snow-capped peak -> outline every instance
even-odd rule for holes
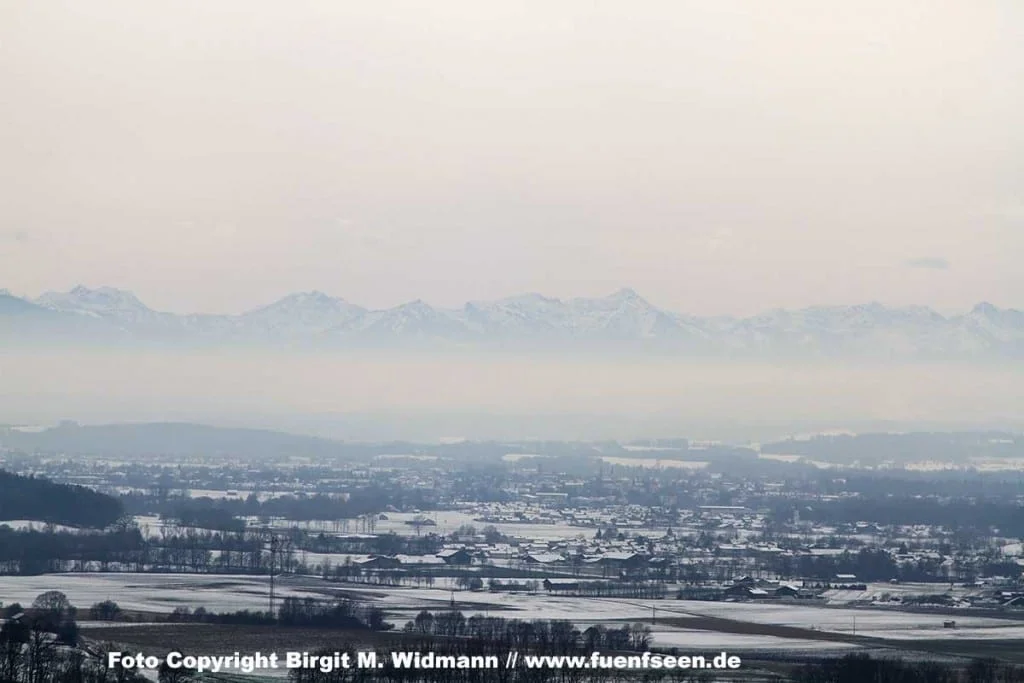
[[[287,296],[284,300],[288,300],[303,303],[309,302],[318,303],[334,302],[339,300],[319,290],[310,290],[312,291],[294,293]]]
[[[614,310],[629,308],[656,310],[651,304],[632,288],[622,288],[605,297],[597,298],[577,298],[570,301],[571,305],[578,310]]]
[[[624,287],[614,292],[606,298],[610,300],[619,301],[644,301],[642,297],[632,288]]]
[[[249,311],[246,315],[256,314],[264,311],[309,310],[337,310],[351,308],[361,308],[342,299],[334,297],[317,290],[312,291],[292,293],[268,305]]]
[[[387,312],[396,315],[422,317],[434,314],[438,312],[421,298],[398,305]]]
[[[332,297],[320,291],[313,291],[290,294],[268,305],[247,312],[240,317],[241,326],[272,334],[290,336],[321,333],[347,324],[364,313],[365,309],[336,297]]]
[[[991,316],[996,314],[1000,311],[994,305],[988,302],[981,302],[972,307],[971,314],[982,316]]]
[[[66,293],[56,292],[46,292],[35,303],[52,309],[66,312],[89,313],[103,315],[110,315],[129,312],[137,314],[151,311],[132,292],[109,287],[93,289],[78,285]]]
[[[372,337],[376,335],[390,338],[407,335],[411,338],[425,338],[423,337],[458,339],[468,331],[456,313],[435,309],[420,298],[385,310],[372,312],[365,315],[356,323],[360,332]]]

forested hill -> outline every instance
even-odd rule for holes
[[[68,422],[39,432],[0,428],[0,445],[16,451],[130,457],[134,458],[156,455],[184,457],[218,455],[226,457],[265,458],[277,459],[294,455],[316,458],[338,457],[344,447],[340,441],[259,429],[229,428],[187,423],[144,423],[97,425],[84,425]]]
[[[0,520],[27,520],[54,523],[80,527],[103,528],[115,522],[123,513],[121,502],[112,497],[81,486],[58,484],[46,479],[21,476],[0,469]]]
[[[761,453],[797,455],[813,460],[849,465],[855,463],[863,465],[877,465],[885,463],[903,464],[928,461],[965,464],[978,460],[1016,460],[1024,458],[1024,435],[1005,432],[911,432],[846,435],[822,435],[807,439],[794,439],[761,445]]]

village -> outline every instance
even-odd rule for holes
[[[817,468],[772,460],[758,472],[724,458],[706,467],[650,467],[578,457],[502,457],[486,468],[428,454],[376,457],[370,465],[342,462],[313,466],[301,460],[271,465],[227,462],[214,458],[170,466],[153,459],[128,462],[99,458],[71,461],[59,457],[10,453],[4,457],[14,467],[70,483],[83,483],[118,496],[127,514],[119,524],[135,530],[139,539],[122,548],[113,545],[84,556],[44,558],[51,571],[105,571],[280,572],[356,583],[395,584],[458,581],[460,588],[495,592],[538,591],[561,595],[632,595],[710,601],[770,601],[869,606],[888,609],[968,609],[1012,611],[1024,605],[1022,531],[960,516],[957,523],[921,523],[932,508],[953,509],[983,485],[997,505],[1004,490],[1006,521],[1016,523],[1017,490],[994,473],[963,484],[959,494],[944,479],[936,494],[894,497],[893,489],[928,490],[930,474]],[[66,526],[11,519],[8,531],[68,531],[96,535]],[[0,572],[19,573],[19,558],[0,556]]]

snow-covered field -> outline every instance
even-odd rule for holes
[[[618,622],[650,622],[655,606],[654,645],[664,647],[751,649],[780,649],[807,651],[853,647],[844,644],[757,634],[738,634],[688,628],[674,628],[665,623],[669,618],[694,617],[717,617],[761,625],[788,626],[853,635],[903,640],[928,639],[1024,639],[1024,621],[958,615],[955,628],[943,628],[944,616],[884,610],[821,607],[782,603],[771,604],[606,598],[579,598],[539,593],[535,594],[452,591],[449,584],[432,588],[390,587],[325,582],[312,577],[280,577],[275,588],[278,597],[323,597],[339,592],[380,605],[398,629],[423,609],[435,611],[449,608],[453,597],[466,617],[478,614],[523,619],[566,618],[581,628]],[[266,608],[268,601],[267,577],[176,574],[94,574],[63,574],[28,577],[0,577],[0,602],[30,604],[38,594],[55,589],[65,592],[74,606],[84,610],[96,602],[112,599],[124,609],[166,612],[181,606],[219,611]]]
[[[580,629],[596,625],[613,625],[624,622],[649,623],[652,616],[651,603],[627,600],[551,596],[541,593],[534,595],[457,591],[454,595],[459,610],[466,616],[482,615],[529,620],[536,619],[569,619]],[[658,647],[675,647],[708,650],[719,648],[738,650],[780,649],[807,651],[856,649],[848,644],[758,635],[738,634],[657,626],[657,622],[667,617],[680,616],[665,609],[673,606],[676,601],[656,601],[656,624],[652,630],[653,644]],[[453,594],[443,589],[393,589],[376,601],[399,628],[423,609],[435,611],[448,608]],[[378,591],[372,587],[355,590],[368,596]]]
[[[898,584],[880,583],[866,584],[866,590],[856,590],[834,589],[826,591],[822,594],[829,605],[842,605],[857,602],[873,601],[885,604],[887,599],[895,597],[903,599],[915,596],[938,595],[949,595],[953,597],[963,597],[977,593],[979,589],[957,585],[951,590],[949,583],[902,583]]]
[[[900,631],[921,630],[935,630],[939,638],[952,630],[943,628],[943,622],[951,618],[938,614],[933,615],[887,610],[815,607],[788,603],[767,603],[674,601],[665,605],[665,611],[673,610],[692,615],[726,618],[753,623],[788,626],[826,631],[864,635],[869,631],[878,632],[881,638]],[[960,630],[965,631],[985,627],[1016,626],[1024,623],[1019,621],[983,617],[957,616],[955,620]]]
[[[386,519],[374,519],[371,526],[360,519],[334,520],[311,520],[301,521],[276,519],[271,522],[273,526],[281,528],[295,527],[312,531],[351,535],[373,533],[393,533],[404,536],[417,536],[417,527],[410,523],[417,518],[430,520],[433,524],[420,527],[419,534],[424,535],[430,533],[449,535],[464,526],[473,526],[479,531],[489,526],[494,526],[503,534],[520,539],[543,541],[573,539],[579,537],[592,538],[595,532],[594,527],[574,526],[561,521],[552,523],[502,522],[489,522],[477,521],[484,511],[450,510],[424,513],[412,512],[395,512],[385,514]],[[159,517],[151,515],[136,515],[134,520],[145,535],[158,536],[165,523]],[[653,527],[631,526],[629,530],[655,537],[664,536],[667,527]],[[41,529],[43,524],[35,523]]]
[[[654,605],[656,620],[674,617],[716,617],[757,624],[787,626],[838,633],[900,639],[921,638],[1017,638],[1024,635],[1024,622],[1006,619],[964,616],[956,618],[957,629],[944,628],[943,623],[949,617],[884,610],[829,608],[780,603],[768,604],[664,600],[656,601],[610,598],[580,598],[539,594],[474,592],[461,591],[454,594],[460,610],[468,616],[479,614],[525,619],[569,618],[580,627],[623,620],[650,621]],[[388,590],[386,595],[376,600],[399,626],[422,609],[444,609],[450,604],[452,593],[436,588],[402,588]],[[758,635],[727,634],[694,630],[695,634],[707,634],[698,640],[727,643],[734,648],[749,640],[749,647],[767,647],[779,644],[806,649],[808,641],[816,648],[839,646],[834,644]],[[372,587],[354,589],[370,594],[380,590]],[[671,629],[672,634],[682,633],[686,629]]]
[[[465,525],[474,526],[478,531],[492,524],[475,520],[476,514],[462,511],[433,511],[424,515],[416,513],[387,513],[388,519],[375,521],[374,526],[375,533],[386,533],[393,532],[400,535],[416,536],[416,528],[408,523],[419,517],[424,516],[435,522],[436,526],[425,526],[420,530],[421,534],[431,533],[450,534]],[[544,540],[561,540],[570,539],[581,534],[588,538],[593,536],[595,530],[582,527],[575,527],[564,523],[550,524],[540,524],[499,522],[493,524],[502,534],[522,538]],[[355,532],[360,528],[356,520],[352,520],[348,527]]]
[[[130,610],[169,612],[177,607],[203,607],[211,611],[233,611],[245,609],[266,609],[268,605],[268,581],[266,577],[215,575],[105,573],[78,573],[35,576],[0,576],[0,601],[7,605],[17,602],[27,607],[40,593],[51,590],[60,590],[67,595],[72,605],[85,610],[98,601],[113,600],[123,609]],[[274,593],[280,597],[303,597],[320,595],[312,591],[281,585]]]
[[[934,639],[955,640],[962,639],[971,640],[982,639],[1005,640],[1021,640],[1024,648],[1024,624],[1020,622],[1008,622],[1015,625],[1001,625],[989,627],[964,627],[961,623],[961,619],[956,619],[957,628],[953,629],[942,629],[941,624],[937,626],[929,620],[930,628],[913,628],[893,630],[880,630],[870,629],[862,632],[858,627],[857,635],[861,635],[899,640],[929,640]]]
[[[846,651],[860,648],[856,646],[840,642],[793,639],[762,635],[753,635],[726,633],[689,629],[681,629],[659,628],[655,626],[652,631],[653,642],[656,647],[670,648],[675,647],[701,651],[711,651],[719,648],[729,650],[776,650],[799,651]]]

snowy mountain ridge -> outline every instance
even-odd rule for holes
[[[636,348],[694,354],[835,356],[848,354],[888,357],[1024,357],[1024,312],[980,303],[965,314],[946,317],[925,306],[888,307],[876,302],[850,306],[818,306],[797,310],[774,310],[746,318],[692,316],[657,308],[632,289],[622,289],[606,297],[560,299],[532,293],[490,301],[472,301],[457,309],[436,308],[420,299],[387,309],[373,310],[318,291],[292,293],[270,304],[235,315],[182,315],[152,310],[129,291],[106,287],[95,289],[78,286],[67,292],[48,292],[33,301],[0,292],[0,332],[5,340],[33,337],[56,343],[55,334],[65,334],[72,344],[76,334],[87,333],[91,339],[112,338],[122,342],[151,341],[178,343],[277,343],[377,347],[396,345],[552,349],[568,350]]]

